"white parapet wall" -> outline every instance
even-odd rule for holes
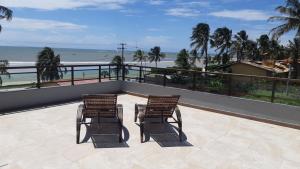
[[[26,109],[28,108],[41,107],[53,104],[68,102],[81,99],[82,94],[96,94],[117,93],[126,92],[124,93],[135,94],[140,96],[157,95],[181,95],[180,104],[208,110],[215,112],[251,119],[300,129],[300,107],[266,102],[227,96],[208,93],[188,90],[151,84],[120,81],[109,81],[111,82],[106,82],[91,84],[87,84],[71,86],[34,89],[4,92],[0,92],[0,114],[11,111]]]
[[[122,81],[111,81],[109,82],[98,83],[92,84],[87,84],[71,86],[67,86],[53,87],[37,89],[27,89],[15,91],[4,92],[0,92],[0,114],[3,112],[12,111],[22,109],[37,107],[45,106],[47,105],[61,103],[68,102],[80,99],[83,94],[97,94],[116,93],[120,93]]]

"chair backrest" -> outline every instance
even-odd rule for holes
[[[87,116],[99,116],[112,117],[116,116],[117,110],[117,95],[111,94],[100,94],[98,95],[83,95],[84,107],[84,111]]]
[[[146,108],[145,116],[147,117],[151,117],[160,116],[168,117],[172,116],[173,113],[178,103],[180,96],[176,95],[172,96],[154,96],[150,95],[148,98],[148,102]]]

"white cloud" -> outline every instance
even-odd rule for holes
[[[154,5],[160,5],[166,2],[167,1],[161,0],[150,0],[149,3],[149,4]]]
[[[87,28],[87,26],[83,25],[73,24],[75,23],[64,22],[52,20],[30,19],[32,18],[21,18],[15,17],[11,22],[7,22],[3,23],[3,27],[13,29],[27,30],[31,31],[42,30],[54,31],[61,30],[81,30]]]
[[[99,35],[89,34],[85,33],[79,34],[72,34],[67,31],[59,32],[49,32],[45,33],[40,31],[34,31],[12,30],[8,30],[1,33],[0,45],[26,46],[41,46],[39,47],[46,46],[57,47],[86,48],[109,49],[115,46],[119,41],[116,35],[108,33]]]
[[[135,2],[137,0],[2,0],[0,5],[2,5],[15,8],[27,8],[45,10],[69,9],[83,8],[86,7],[94,7],[104,9],[104,10],[109,9],[119,9],[123,8],[124,5]]]
[[[177,8],[173,8],[169,9],[166,11],[166,15],[174,16],[185,17],[195,17],[200,15],[200,11],[197,11],[199,10],[183,7],[179,7]]]
[[[170,42],[171,38],[167,36],[145,36],[143,40],[142,39],[143,45],[150,46],[160,46],[168,44]]]
[[[267,20],[269,17],[270,16],[266,13],[262,11],[258,10],[253,10],[245,9],[243,10],[226,10],[215,12],[209,13],[209,15],[218,17],[229,18],[242,20],[249,21],[256,21]]]
[[[148,28],[147,31],[152,32],[157,32],[162,30],[158,28],[157,28]]]
[[[210,7],[210,2],[206,1],[191,1],[189,2],[179,2],[178,5],[181,5],[187,7],[195,7],[193,8],[198,7]]]

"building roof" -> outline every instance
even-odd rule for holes
[[[277,73],[284,73],[289,72],[289,68],[288,66],[283,64],[279,62],[275,62],[275,64],[269,65],[261,61],[244,61],[240,62],[236,62],[235,64],[244,64],[255,67],[261,69],[272,72]]]

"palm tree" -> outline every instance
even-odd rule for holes
[[[208,44],[210,37],[210,28],[208,24],[204,23],[199,23],[194,29],[193,27],[193,32],[191,37],[192,43],[191,42],[191,47],[194,47],[195,52],[196,51],[201,50],[200,53],[201,57],[204,56],[205,56],[205,70],[207,70],[208,62]],[[200,58],[198,57],[193,57],[195,58],[194,62],[195,64],[196,60],[200,60]],[[194,51],[193,53],[195,54]]]
[[[254,60],[258,60],[259,55],[259,51],[257,42],[250,40],[248,40],[246,44],[245,53],[245,57],[246,55],[247,59],[254,61]]]
[[[158,46],[153,47],[155,48],[151,48],[150,52],[148,53],[149,57],[150,64],[151,63],[154,61],[157,69],[157,62],[160,62],[160,60],[166,57],[165,53],[161,53],[161,48]]]
[[[197,59],[199,62],[201,58],[199,55],[197,50],[193,49],[194,50],[191,50],[190,54],[191,56],[189,58],[191,66],[196,67],[196,63]]]
[[[275,60],[282,59],[283,59],[284,56],[285,58],[284,54],[285,56],[284,51],[284,47],[281,45],[279,43],[276,39],[271,39],[270,43],[269,47],[270,45],[270,55],[271,59],[277,59]]]
[[[287,48],[288,57],[289,55],[292,59],[292,66],[294,71],[293,76],[293,78],[297,78],[298,76],[297,62],[299,58],[299,52],[300,52],[297,44],[299,44],[298,39],[294,39],[294,41],[289,41],[289,45],[288,43]]]
[[[272,34],[272,39],[277,39],[284,34],[293,30],[297,31],[296,32],[296,36],[300,36],[300,2],[297,0],[286,0],[286,5],[284,6],[279,6],[275,9],[281,14],[283,15],[279,16],[274,16],[269,18],[269,21],[279,21],[284,23],[274,28],[269,32]]]
[[[145,55],[144,51],[140,50],[138,50],[134,53],[133,60],[133,61],[137,61],[140,62],[140,66],[143,66],[143,62],[146,62],[147,58],[147,55]]]
[[[286,5],[284,6],[277,6],[276,10],[283,15],[281,16],[274,16],[269,18],[270,21],[279,21],[284,22],[284,23],[272,29],[271,32],[273,36],[273,38],[277,39],[284,34],[294,30],[296,31],[296,35],[294,41],[297,48],[299,48],[300,44],[300,2],[297,0],[286,0]],[[294,69],[294,73],[293,78],[297,77],[297,60],[293,59],[293,63],[292,64]],[[295,56],[292,58],[299,58],[299,56]],[[299,52],[294,53],[298,55],[299,55]]]
[[[13,11],[5,7],[0,5],[0,19],[4,19],[8,20],[8,21],[12,19]],[[2,31],[2,27],[0,24],[0,33]]]
[[[189,62],[189,53],[186,49],[182,49],[177,55],[177,59],[175,61],[176,66],[179,68],[184,69],[188,69],[186,70],[190,69],[191,66]]]
[[[45,47],[42,51],[40,51],[37,57],[37,61],[36,65],[40,74],[40,79],[41,77],[42,81],[50,81],[57,80],[63,78],[63,74],[60,65],[61,67],[60,59],[60,55],[55,55],[54,50],[49,47]]]
[[[243,30],[239,32],[235,35],[234,36],[235,42],[234,40],[232,49],[234,53],[235,52],[236,53],[237,61],[241,61],[241,60],[245,59],[244,53],[245,54],[246,47],[248,40],[248,36],[245,30]]]
[[[270,40],[268,35],[264,34],[262,35],[261,35],[257,41],[258,43],[260,56],[260,60],[266,59],[266,57],[269,57],[270,53]]]
[[[7,76],[10,78],[10,74],[7,70],[7,68],[9,64],[8,60],[0,60],[0,75],[6,75]],[[2,86],[3,82],[2,77],[0,76],[0,86]]]
[[[225,61],[229,59],[221,59],[221,57],[229,57],[229,49],[231,48],[232,42],[232,30],[230,30],[226,27],[222,27],[224,28],[220,28],[216,29],[214,33],[211,37],[210,44],[211,42],[211,47],[216,48],[216,52],[217,50],[219,51],[217,55],[218,61],[220,65],[221,60]],[[227,63],[222,63],[225,64]]]
[[[115,66],[117,67],[113,69],[113,71],[116,75],[120,75],[120,74],[122,70],[122,66],[123,60],[121,56],[117,55],[112,59],[111,64],[117,65]],[[124,71],[124,72],[126,76],[129,72],[129,70],[125,68]]]

